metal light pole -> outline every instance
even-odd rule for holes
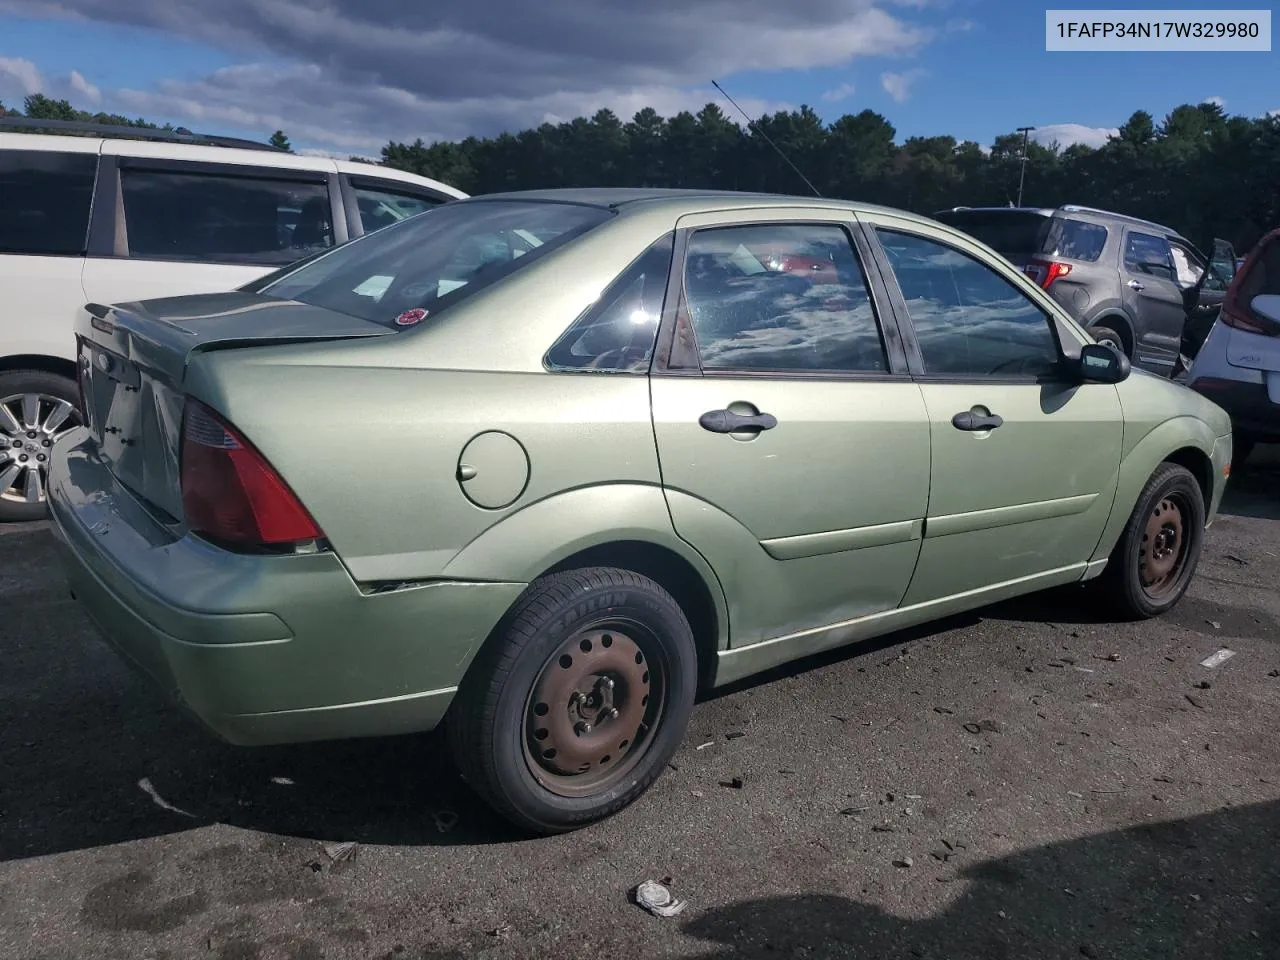
[[[1022,206],[1023,185],[1025,180],[1025,171],[1028,158],[1027,154],[1029,133],[1034,127],[1025,126],[1017,128],[1017,131],[1023,133],[1023,145],[1020,163],[1021,165],[1017,204],[1018,208]]]

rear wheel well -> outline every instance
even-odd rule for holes
[[[62,376],[74,381],[76,377],[76,367],[73,362],[62,358],[45,355],[11,355],[0,357],[0,373],[4,373],[19,370],[39,370]]]
[[[611,567],[629,570],[652,579],[670,593],[687,617],[696,642],[699,671],[699,688],[705,688],[713,680],[718,648],[719,624],[714,599],[704,579],[688,561],[670,549],[643,541],[618,541],[592,547],[566,558],[542,574],[544,576],[572,569],[597,566]]]
[[[1092,320],[1088,326],[1089,331],[1098,326],[1104,326],[1116,331],[1121,338],[1126,355],[1132,360],[1135,346],[1133,331],[1127,318],[1119,314],[1108,314]]]
[[[1191,447],[1184,447],[1174,452],[1165,458],[1166,462],[1177,464],[1189,470],[1195,478],[1204,498],[1206,512],[1211,501],[1213,488],[1212,465],[1210,458],[1197,448]]]

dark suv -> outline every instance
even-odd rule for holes
[[[1212,261],[1184,237],[1168,227],[1120,214],[1067,204],[1056,208],[956,208],[935,214],[936,220],[958,228],[987,244],[1031,276],[1100,341],[1123,351],[1135,364],[1167,377],[1188,364],[1183,331],[1199,317],[1212,318],[1219,308],[1234,269],[1234,253],[1225,241],[1215,241]]]

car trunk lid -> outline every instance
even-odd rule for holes
[[[162,514],[166,521],[179,522],[183,515],[179,468],[186,371],[193,354],[215,350],[389,335],[395,332],[392,328],[306,304],[239,291],[113,305],[88,304],[77,327],[78,371],[86,426],[97,441],[103,459],[120,482]]]

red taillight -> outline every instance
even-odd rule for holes
[[[265,458],[214,412],[200,402],[187,399],[184,415],[181,461],[181,484],[184,510],[189,529],[212,539],[236,544],[277,545],[322,539],[323,534],[299,500]]]
[[[1070,264],[1057,261],[1031,260],[1024,268],[1024,272],[1043,288],[1047,290],[1056,280],[1069,274],[1072,268]]]
[[[1270,336],[1280,336],[1280,326],[1256,315],[1249,309],[1248,301],[1259,292],[1259,285],[1251,282],[1258,269],[1268,269],[1272,266],[1274,245],[1280,242],[1280,231],[1267,236],[1251,251],[1242,267],[1238,270],[1228,287],[1219,318],[1224,325],[1242,331]],[[1243,289],[1247,283],[1251,289],[1247,295]],[[1266,267],[1261,264],[1264,258],[1269,261]]]

